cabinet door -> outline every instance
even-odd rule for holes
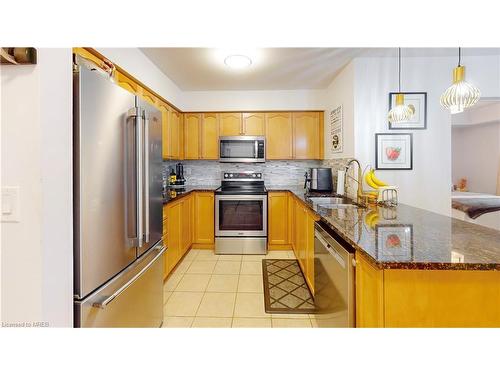
[[[293,120],[294,142],[294,159],[320,159],[320,135],[319,112],[295,112],[292,116]]]
[[[181,148],[182,150],[181,143],[182,139],[181,128],[181,116],[179,112],[172,110],[170,114],[170,148],[171,158],[176,159],[181,159]]]
[[[157,106],[157,102],[156,98],[152,93],[145,89],[142,89],[140,94],[139,96],[143,99],[150,104],[154,106]]]
[[[288,244],[288,198],[286,192],[268,192],[268,211],[269,215],[268,222],[268,245],[284,245]]]
[[[306,280],[312,293],[314,294],[314,228],[315,218],[309,211],[306,216],[306,238],[305,261],[305,270]]]
[[[181,215],[182,219],[181,220],[182,224],[181,233],[181,258],[191,245],[191,209],[192,195],[190,195],[184,199],[183,199],[181,211]]]
[[[265,113],[242,113],[243,129],[243,133],[248,136],[265,136]]]
[[[162,158],[165,160],[171,158],[171,149],[170,144],[171,134],[170,129],[171,131],[170,120],[170,109],[165,103],[161,103],[159,107],[162,114]]]
[[[288,240],[291,245],[294,252],[296,256],[295,233],[295,199],[292,193],[287,193],[288,197]]]
[[[268,113],[266,116],[266,159],[293,159],[293,133],[291,117],[291,113]]]
[[[219,130],[218,115],[214,113],[206,113],[202,115],[201,136],[201,159],[206,159],[217,160],[219,157]]]
[[[197,244],[214,244],[214,192],[197,192],[194,196],[194,238],[193,242]]]
[[[136,83],[126,76],[118,71],[115,71],[115,80],[119,86],[130,92],[134,94],[138,94],[138,86]]]
[[[170,269],[173,269],[177,263],[180,259],[181,255],[181,230],[182,226],[181,215],[181,211],[182,201],[180,200],[169,204],[167,207],[168,245],[167,254],[167,258],[170,263]]]
[[[201,118],[201,114],[191,113],[185,113],[184,116],[184,159],[199,159],[200,155],[200,138]]]
[[[383,270],[378,269],[371,265],[369,261],[356,250],[356,269],[355,273],[356,289],[356,327],[371,328],[385,326],[384,315],[384,291]]]
[[[220,136],[234,136],[243,135],[242,120],[241,113],[219,113],[220,123],[219,122],[220,129]]]

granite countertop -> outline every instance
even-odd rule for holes
[[[220,185],[187,185],[182,189],[167,189],[163,197],[163,204],[166,204],[175,200],[176,199],[195,191],[204,192],[211,192],[216,190]]]
[[[336,196],[331,194],[307,194],[301,185],[285,186],[265,185],[268,191],[289,191],[303,201],[307,206],[321,217],[320,221],[326,225],[354,248],[364,253],[375,266],[382,269],[430,269],[453,270],[500,270],[500,232],[492,229],[403,204],[393,208],[379,207],[345,207],[331,209],[313,204],[307,197],[312,196]],[[185,191],[178,193],[178,197],[194,191],[215,191],[219,186],[201,186],[186,186]],[[166,203],[176,198],[170,198]]]
[[[321,217],[321,221],[356,249],[361,250],[376,267],[387,269],[421,269],[496,270],[500,271],[500,231],[495,230],[403,204],[390,208],[376,206],[367,208],[357,207],[344,207],[336,209],[329,209],[312,203],[301,186],[268,186],[268,191],[291,191]]]

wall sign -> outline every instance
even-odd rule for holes
[[[330,111],[330,119],[331,153],[341,153],[343,150],[343,117],[342,104],[336,108]]]

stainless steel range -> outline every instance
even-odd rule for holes
[[[221,187],[215,191],[215,254],[266,254],[267,250],[267,193],[262,174],[257,172],[245,171],[247,172],[223,172]]]

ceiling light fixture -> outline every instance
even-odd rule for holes
[[[225,65],[233,69],[242,69],[248,67],[252,64],[252,60],[247,56],[243,55],[228,55],[224,60]]]
[[[444,107],[450,110],[451,114],[454,114],[462,112],[467,108],[475,105],[481,96],[480,90],[473,85],[465,81],[465,66],[461,66],[461,49],[459,46],[458,51],[458,66],[453,71],[453,85],[448,88],[440,97],[440,104]]]
[[[395,98],[395,106],[389,111],[388,116],[388,120],[392,123],[396,123],[405,122],[409,120],[415,113],[415,109],[413,105],[404,105],[404,95],[401,90],[401,48],[398,48],[398,77],[399,81],[398,88],[398,92]]]

